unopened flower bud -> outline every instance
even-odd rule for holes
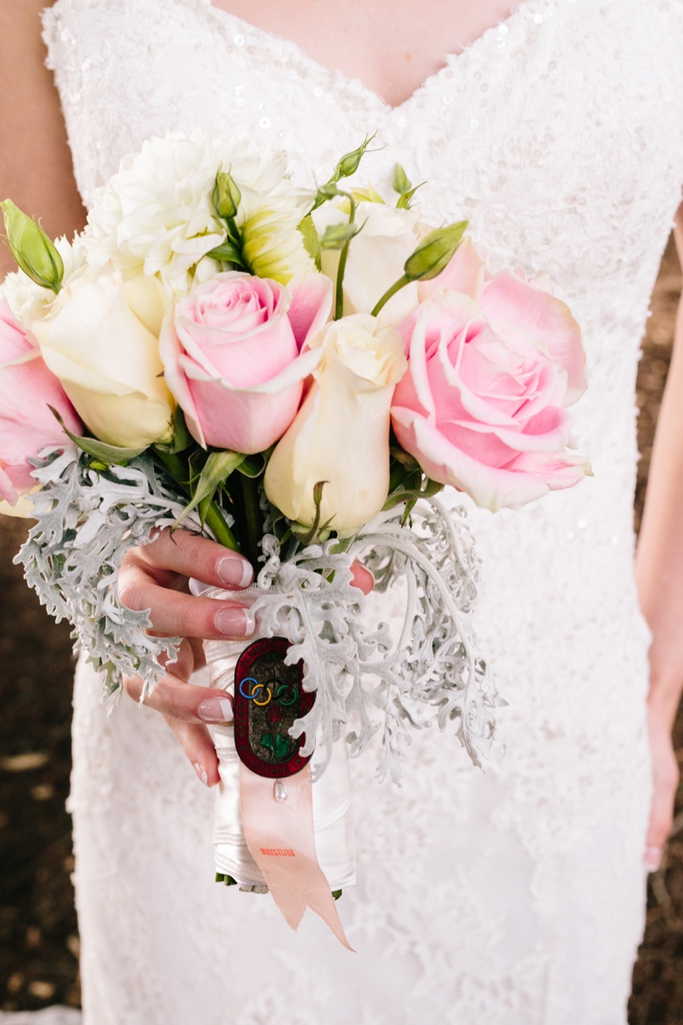
[[[468,226],[468,221],[462,221],[430,232],[406,261],[404,267],[406,278],[410,281],[429,280],[438,276],[447,266],[459,245]]]
[[[361,230],[361,226],[354,223],[341,222],[327,227],[320,241],[321,249],[336,250],[340,249],[357,234]]]
[[[355,174],[366,151],[368,146],[375,136],[367,137],[359,147],[341,157],[336,166],[332,181],[337,181]]]
[[[52,242],[39,224],[18,209],[14,203],[9,199],[0,203],[4,218],[8,244],[11,252],[20,269],[37,284],[58,294],[60,289],[64,272],[62,258]]]
[[[222,218],[232,218],[236,217],[241,199],[241,193],[239,188],[232,177],[228,172],[220,172],[216,178],[216,184],[214,196],[215,205],[217,214]]]
[[[393,185],[394,190],[400,195],[402,195],[408,192],[412,189],[412,185],[403,167],[397,163],[394,170]]]

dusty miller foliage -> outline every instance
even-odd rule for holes
[[[277,537],[267,533],[262,542],[264,565],[257,580],[261,594],[252,607],[257,616],[259,636],[285,636],[291,643],[286,662],[304,661],[304,689],[317,692],[312,710],[293,725],[293,736],[307,735],[303,753],[310,754],[315,745],[325,753],[316,774],[324,772],[334,742],[344,735],[354,756],[360,754],[381,729],[384,753],[377,773],[398,782],[411,731],[437,723],[443,730],[450,722],[473,762],[479,766],[494,742],[494,709],[502,703],[486,663],[477,650],[471,626],[479,566],[462,508],[449,512],[434,497],[417,503],[410,527],[402,523],[402,508],[379,514],[344,550],[335,538],[283,556]],[[122,558],[131,547],[147,543],[154,528],[172,525],[183,505],[147,455],[101,473],[87,467],[87,459],[69,451],[44,453],[34,474],[43,488],[35,497],[37,520],[17,559],[25,565],[27,580],[56,619],[69,618],[90,661],[105,673],[107,694],[118,692],[122,674],[141,674],[148,694],[161,676],[160,655],[174,659],[179,640],[149,637],[149,614],[128,610],[119,602],[116,584]],[[378,590],[385,590],[399,577],[405,577],[406,604],[400,635],[393,637],[386,622],[369,627],[364,616],[364,596],[352,583],[352,561],[360,555],[375,575]],[[200,530],[198,520],[184,521],[185,527]]]
[[[120,691],[122,675],[142,675],[149,691],[164,674],[159,660],[162,655],[174,662],[180,638],[155,638],[146,633],[150,625],[149,611],[133,611],[120,603],[117,588],[118,572],[127,550],[149,542],[153,529],[173,525],[185,504],[166,486],[150,456],[144,455],[132,460],[127,467],[112,466],[103,473],[89,468],[90,459],[73,448],[62,449],[42,452],[33,474],[42,487],[32,498],[37,520],[14,562],[23,563],[27,582],[36,590],[41,602],[56,620],[68,619],[74,627],[73,638],[78,640],[93,665],[103,673],[107,695],[113,697]]]

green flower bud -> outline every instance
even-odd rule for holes
[[[320,248],[327,250],[335,250],[342,249],[345,244],[352,239],[361,230],[361,226],[354,223],[341,222],[337,224],[328,226],[320,240]]]
[[[14,203],[8,199],[0,203],[3,214],[9,248],[20,269],[37,284],[58,293],[61,287],[64,270],[62,258],[52,242],[39,224],[18,209]]]
[[[365,138],[364,142],[356,149],[342,156],[336,165],[332,180],[336,182],[343,178],[349,177],[357,171],[361,161],[370,143],[375,137],[376,133],[371,136]]]
[[[407,193],[412,189],[412,185],[406,174],[405,170],[401,165],[397,163],[394,170],[393,185],[394,191],[401,195]]]
[[[438,276],[447,266],[459,245],[468,226],[467,220],[430,232],[404,264],[405,275],[408,281],[429,280]]]
[[[214,200],[216,211],[219,217],[227,219],[236,217],[241,199],[241,193],[239,188],[232,177],[228,172],[220,172],[216,178],[216,183],[214,195]]]

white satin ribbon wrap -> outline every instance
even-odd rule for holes
[[[322,777],[312,785],[312,795],[315,844],[318,861],[332,891],[343,889],[356,883],[356,858],[352,811],[352,791],[347,746],[343,738],[334,745],[331,759]],[[266,884],[263,874],[249,851],[242,826],[240,803],[240,761],[235,748],[233,725],[210,727],[219,759],[220,782],[218,786],[214,819],[213,842],[215,846],[216,872],[233,877],[242,888],[265,892]],[[233,693],[235,668],[239,655],[258,635],[258,628],[254,636],[245,642],[205,641],[204,646],[211,686]],[[238,594],[207,586],[193,580],[191,586],[192,593],[251,604],[263,593],[255,585]],[[310,765],[316,765],[315,752]],[[274,787],[275,780],[268,782]]]

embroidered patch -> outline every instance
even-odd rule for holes
[[[295,740],[288,732],[294,721],[308,713],[313,705],[314,694],[302,690],[303,662],[287,666],[284,660],[290,644],[284,637],[260,638],[247,647],[238,660],[235,672],[235,742],[238,755],[245,765],[258,775],[269,778],[286,778],[301,770],[311,758],[301,756],[299,752],[305,741],[305,735]]]

